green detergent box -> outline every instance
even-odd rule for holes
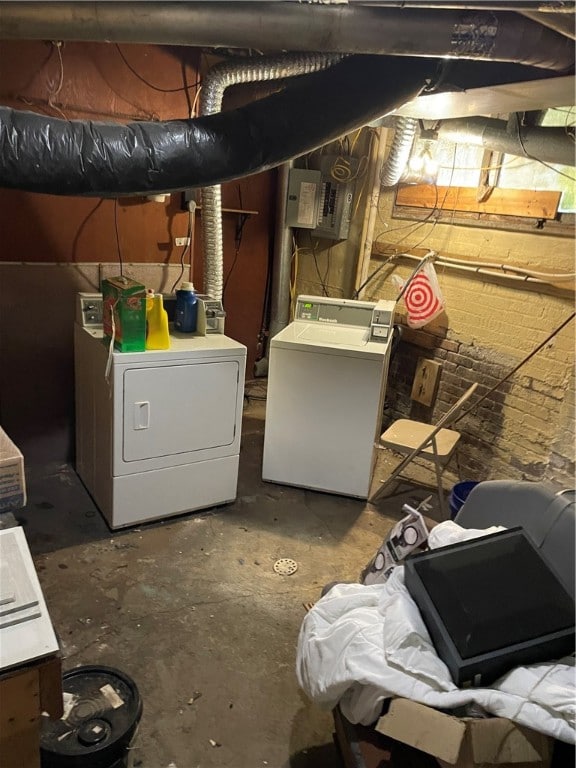
[[[128,277],[121,276],[104,279],[102,283],[103,305],[103,321],[104,337],[108,342],[114,336],[114,349],[123,352],[137,352],[145,350],[146,327],[146,290],[144,285]]]

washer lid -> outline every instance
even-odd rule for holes
[[[310,323],[298,320],[293,322],[277,334],[271,341],[271,347],[354,357],[364,357],[385,356],[389,345],[389,341],[375,341],[370,339],[370,328],[326,324],[315,322]]]

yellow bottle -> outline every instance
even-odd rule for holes
[[[163,298],[161,294],[153,294],[146,297],[147,315],[147,323],[146,350],[162,350],[170,348],[168,317],[167,311],[163,308]]]

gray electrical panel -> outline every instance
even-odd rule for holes
[[[358,169],[358,159],[351,157],[323,156],[320,163],[322,176],[321,195],[318,214],[318,223],[313,232],[316,237],[338,240],[346,239],[349,235],[355,184],[354,180]],[[349,180],[338,181],[332,174],[336,164],[340,164]]]
[[[321,172],[312,170],[294,168],[290,170],[286,214],[287,225],[296,228],[314,229],[317,225],[320,196]]]
[[[312,230],[312,234],[317,237],[335,240],[342,240],[348,238],[351,219],[356,175],[358,170],[358,159],[351,157],[331,155],[322,157],[320,161],[321,170],[291,169],[289,177],[289,184],[286,214],[288,226]],[[342,175],[342,181],[334,176],[338,170]]]

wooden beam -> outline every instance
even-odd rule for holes
[[[520,190],[495,188],[487,201],[477,202],[475,188],[459,187],[435,187],[431,185],[399,186],[396,196],[396,207],[404,206],[431,209],[437,208],[447,211],[462,211],[526,217],[538,219],[555,219],[562,192]]]
[[[377,218],[380,195],[380,178],[384,162],[388,129],[376,128],[374,134],[369,160],[367,181],[368,187],[365,211],[360,240],[360,246],[358,258],[355,285],[356,291],[367,280],[374,235],[375,222]],[[357,298],[363,299],[364,288],[358,292]]]

